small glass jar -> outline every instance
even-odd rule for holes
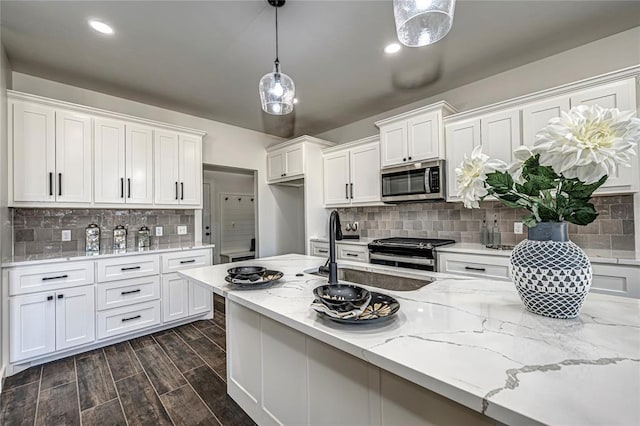
[[[92,254],[99,253],[100,249],[100,229],[98,225],[94,223],[88,225],[85,229],[85,246],[86,252]]]
[[[127,229],[121,225],[117,225],[113,232],[113,247],[114,251],[126,251],[127,245]]]
[[[137,232],[136,237],[136,243],[138,250],[142,250],[150,248],[150,232],[149,228],[143,225]]]

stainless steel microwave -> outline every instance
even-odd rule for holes
[[[381,170],[382,201],[386,203],[432,201],[443,200],[445,196],[444,160],[434,160],[436,161],[421,162]]]

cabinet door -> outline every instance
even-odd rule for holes
[[[154,156],[155,160],[154,164],[155,200],[155,204],[178,204],[179,192],[179,150],[178,135],[171,133],[156,130],[154,133]]]
[[[126,125],[126,175],[125,190],[127,203],[146,204],[151,204],[153,201],[153,142],[152,129],[140,126]]]
[[[277,151],[267,154],[267,165],[268,169],[267,176],[268,180],[276,180],[280,179],[284,177],[285,169],[285,158],[284,151]]]
[[[446,153],[447,159],[446,163],[447,181],[447,201],[454,201],[460,199],[457,195],[458,190],[456,180],[455,170],[463,160],[465,154],[470,155],[474,148],[480,144],[480,120],[476,119],[467,121],[456,123],[446,125]]]
[[[29,103],[15,102],[13,106],[13,139],[12,143],[13,151],[13,200],[19,202],[35,202],[54,201],[55,149],[55,134],[54,109]]]
[[[56,111],[56,202],[91,203],[92,199],[93,158],[92,153],[92,120],[90,116],[64,111]]]
[[[180,319],[189,316],[189,281],[176,274],[170,274],[162,277],[162,304],[163,308],[162,312],[163,322],[168,322]]]
[[[293,147],[288,148],[285,152],[285,165],[286,163],[285,172],[286,176],[290,177],[304,174],[304,146],[300,144]]]
[[[349,150],[338,152],[326,155],[323,160],[324,174],[324,202],[326,206],[335,205],[345,205],[350,203],[349,180]]]
[[[380,131],[381,145],[381,166],[383,167],[401,164],[405,163],[407,160],[407,129],[406,122],[403,121],[398,123],[389,124],[381,127]]]
[[[493,159],[499,159],[507,163],[511,163],[513,150],[517,148],[521,145],[520,122],[520,111],[517,109],[502,111],[482,117],[481,120],[481,137],[483,152]]]
[[[125,197],[125,123],[117,121],[100,119],[94,119],[94,199],[96,203],[124,203]]]
[[[439,113],[432,112],[411,118],[407,122],[407,131],[408,135],[407,142],[408,150],[407,148],[408,161],[415,161],[431,159],[438,159],[441,155],[440,150]]]
[[[55,351],[55,295],[52,291],[30,295],[9,298],[10,326],[10,361],[14,362],[50,353]]]
[[[211,310],[212,304],[213,293],[209,290],[197,284],[189,282],[189,315],[194,315],[208,312]]]
[[[527,105],[522,110],[522,133],[523,131],[522,145],[533,147],[535,140],[535,136],[542,128],[546,126],[551,118],[560,117],[562,111],[567,112],[570,108],[569,96],[563,96],[556,98],[542,101]]]
[[[90,286],[61,290],[56,293],[56,350],[61,350],[95,341],[95,290],[93,285]]]
[[[630,79],[617,82],[584,90],[572,95],[570,100],[572,108],[581,105],[598,105],[604,108],[617,108],[621,110],[636,110],[635,84],[635,79]]]
[[[179,166],[180,196],[180,204],[193,205],[197,206],[201,204],[202,194],[202,186],[201,182],[202,178],[201,138],[193,136],[179,135],[179,154],[180,162]]]
[[[380,157],[380,145],[376,142],[352,149],[350,157],[350,177],[352,188],[351,195],[352,199],[352,203],[371,202],[379,202],[381,198],[381,194]]]

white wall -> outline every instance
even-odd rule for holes
[[[223,248],[221,242],[222,238],[221,234],[220,213],[220,193],[233,193],[254,194],[254,177],[250,175],[221,171],[204,170],[204,182],[210,184],[211,194],[211,199],[212,235],[212,240],[216,247],[214,251],[214,263],[220,263],[220,259],[219,255]]]
[[[284,253],[278,250],[278,240],[284,236],[277,233],[279,228],[275,226],[278,219],[276,202],[272,190],[266,183],[266,157],[265,148],[282,140],[273,136],[250,130],[129,100],[32,76],[13,72],[13,89],[15,90],[75,103],[193,128],[207,132],[203,146],[203,163],[207,164],[233,167],[257,171],[257,196],[259,204],[258,229],[258,253],[261,257]],[[196,226],[196,239],[201,237]],[[256,108],[260,107],[256,101]]]
[[[374,125],[375,121],[439,101],[445,100],[461,111],[467,110],[568,83],[635,65],[640,64],[640,26],[632,29],[495,75],[380,114],[375,115],[317,135],[317,137],[339,143],[344,143],[377,134],[378,130]]]

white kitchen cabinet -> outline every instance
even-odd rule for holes
[[[442,252],[437,254],[437,258],[438,272],[481,278],[488,278],[503,281],[511,281],[509,269],[509,257],[505,256],[484,255],[461,253]]]
[[[9,298],[10,319],[10,361],[15,362],[48,354],[52,352],[90,343],[95,342],[95,302],[93,285],[74,288],[13,297]]]
[[[189,316],[189,281],[176,274],[170,274],[162,276],[162,290],[163,310],[162,314],[163,322],[168,322],[184,318]]]
[[[55,146],[56,182],[56,202],[91,203],[92,199],[93,158],[92,153],[93,142],[92,137],[92,118],[87,115],[60,110],[56,110],[56,142]]]
[[[603,264],[597,263],[592,263],[593,275],[592,285],[590,291],[594,292],[626,297],[636,298],[640,299],[640,266]]]
[[[104,339],[134,332],[143,329],[159,325],[161,322],[161,304],[160,300],[147,302],[98,312],[97,317],[97,333],[98,339]]]
[[[273,151],[267,153],[267,173],[268,181],[284,181],[301,178],[304,174],[304,144],[301,142]]]
[[[381,168],[405,164],[418,161],[438,159],[444,158],[445,154],[443,127],[442,118],[454,112],[453,108],[443,101],[435,104],[383,120],[374,123],[380,130],[380,158]]]
[[[189,281],[189,315],[195,315],[210,312],[212,307],[212,296],[211,291],[199,285]]]
[[[11,296],[37,292],[58,290],[60,289],[85,285],[94,283],[94,263],[89,261],[81,261],[71,262],[67,261],[59,264],[56,263],[12,268],[8,271],[9,293]]]
[[[121,307],[159,299],[161,298],[161,288],[159,276],[146,277],[115,281],[101,284],[97,286],[97,310],[103,310]]]
[[[125,162],[126,166],[125,183],[126,203],[139,204],[149,204],[153,203],[153,132],[151,128],[130,124],[126,124],[126,137]]]
[[[155,204],[162,204],[201,205],[201,181],[202,169],[201,152],[202,140],[197,137],[192,137],[161,131],[154,131],[155,173]]]
[[[125,199],[125,180],[126,168],[125,159],[126,155],[125,128],[125,122],[106,119],[96,119],[94,122],[94,199],[96,203],[123,203]]]
[[[49,107],[25,102],[13,102],[11,122],[13,140],[11,144],[13,161],[12,165],[13,169],[13,200],[19,202],[30,202],[55,201],[54,188],[55,162],[55,110]]]
[[[501,160],[508,164],[512,162],[512,152],[521,145],[520,124],[520,113],[519,108],[515,108],[486,115],[480,118],[481,141],[483,152],[491,158]]]
[[[325,242],[321,242],[313,241],[311,242],[310,243],[310,250],[309,252],[311,256],[316,256],[325,258],[329,256],[329,244]]]
[[[360,262],[369,263],[369,251],[367,245],[355,244],[341,243],[337,243],[336,247],[337,251],[337,260],[346,260]]]
[[[324,200],[325,206],[347,206],[356,204],[375,203],[380,203],[380,145],[377,137],[372,137],[346,144],[339,149],[333,148],[326,150],[323,156],[324,180]]]
[[[446,145],[447,157],[446,164],[447,180],[446,197],[447,201],[459,201],[455,170],[463,160],[465,155],[469,156],[475,147],[480,145],[480,119],[471,119],[464,121],[446,124]]]
[[[542,128],[546,126],[551,118],[561,117],[561,112],[568,112],[570,108],[570,103],[569,96],[560,96],[552,99],[547,99],[524,105],[522,109],[522,145],[532,147],[535,141],[535,136]]]

